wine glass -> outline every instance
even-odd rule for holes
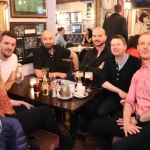
[[[53,88],[56,84],[56,79],[55,74],[54,74],[50,76],[50,84]]]
[[[89,92],[93,91],[91,89],[91,85],[92,81],[91,78],[93,78],[93,73],[91,72],[85,72],[85,82],[87,86],[87,87],[86,91]]]
[[[47,67],[43,67],[42,70],[43,75],[46,75],[47,81],[48,83],[49,81],[49,68]]]
[[[81,77],[83,77],[83,71],[76,71],[76,76],[78,79],[77,85],[82,85],[82,82]]]

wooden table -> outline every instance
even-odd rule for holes
[[[82,98],[78,98],[72,97],[71,99],[67,100],[62,100],[57,98],[53,98],[52,95],[51,91],[48,96],[43,96],[41,92],[40,91],[39,95],[34,94],[33,88],[30,87],[29,78],[35,76],[35,75],[32,74],[32,75],[25,76],[24,79],[21,84],[18,84],[14,83],[9,91],[11,94],[20,96],[21,97],[27,99],[32,102],[37,102],[43,105],[45,105],[59,110],[69,112],[70,116],[70,134],[71,136],[75,136],[76,134],[76,116],[79,110],[81,109],[91,101],[93,96],[94,96],[99,92],[102,90],[98,89],[93,89],[92,92],[89,93],[89,96],[86,97],[81,99]]]

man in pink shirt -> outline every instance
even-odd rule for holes
[[[144,33],[139,37],[137,49],[139,52],[140,56],[142,60],[142,66],[134,75],[132,79],[128,94],[127,95],[125,99],[121,101],[121,104],[124,105],[123,116],[123,118],[116,116],[108,118],[100,119],[96,119],[90,122],[88,126],[90,131],[96,138],[104,150],[150,150],[150,33],[146,32],[147,33]],[[114,136],[125,137],[112,144],[111,136]]]

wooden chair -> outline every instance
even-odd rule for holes
[[[66,72],[71,72],[73,69],[73,63],[71,59],[64,59],[62,60],[63,64],[63,71]]]

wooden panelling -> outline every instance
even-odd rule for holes
[[[81,1],[79,0],[56,0],[56,5],[61,4],[69,3],[74,2]]]

